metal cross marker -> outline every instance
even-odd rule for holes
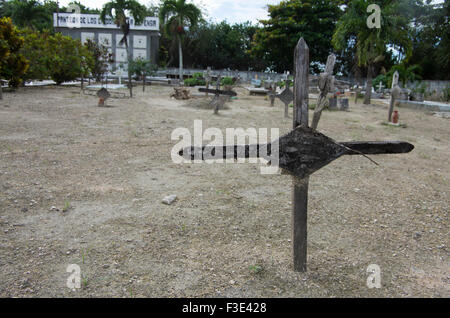
[[[309,176],[316,171],[344,155],[393,154],[407,153],[413,150],[414,146],[406,142],[395,141],[373,142],[338,142],[308,127],[308,96],[309,50],[305,41],[301,38],[295,50],[294,125],[294,129],[276,141],[269,144],[226,146],[209,146],[200,148],[192,147],[183,149],[179,154],[189,160],[200,159],[239,158],[262,157],[269,161],[273,160],[271,154],[277,146],[279,167],[286,171],[293,176],[293,197],[292,230],[293,258],[295,271],[305,272],[307,256],[307,211]]]
[[[285,89],[279,94],[275,95],[275,97],[279,98],[285,105],[285,113],[284,115],[287,119],[288,115],[289,104],[294,100],[294,96],[292,92],[289,87],[289,80],[286,80],[285,83]]]
[[[206,88],[199,88],[199,91],[202,92],[208,93],[212,93],[215,95],[211,103],[211,104],[215,105],[214,114],[218,114],[220,106],[220,95],[231,96],[237,96],[237,93],[233,91],[228,91],[220,90],[220,87],[221,77],[219,74],[215,90]]]
[[[97,96],[99,97],[99,102],[98,106],[105,106],[105,101],[111,97],[111,95],[106,88],[102,88],[97,92]]]

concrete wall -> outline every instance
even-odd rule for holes
[[[93,36],[93,40],[97,43],[99,43],[99,38],[111,37],[111,43],[107,44],[116,61],[111,67],[118,67],[122,61],[127,64],[126,59],[124,60],[122,56],[125,51],[125,46],[121,47],[119,46],[119,42],[122,38],[123,34],[120,29],[88,28],[56,28],[56,31],[76,39],[83,40],[87,37]],[[156,64],[158,63],[159,39],[159,32],[157,31],[131,30],[128,39],[130,51],[133,59],[140,56]],[[143,44],[145,40],[145,45],[140,44],[137,40],[140,40]]]

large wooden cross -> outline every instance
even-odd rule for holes
[[[262,157],[272,163],[276,159],[280,168],[292,175],[293,181],[292,241],[294,270],[300,272],[305,272],[307,268],[307,215],[309,176],[316,171],[344,155],[359,155],[392,154],[408,153],[413,150],[414,146],[406,142],[394,141],[370,142],[337,142],[309,127],[308,115],[309,71],[309,48],[302,37],[296,46],[294,59],[295,67],[294,102],[293,130],[276,141],[268,144],[226,146],[210,146],[185,148],[178,153],[185,158],[192,160],[220,159]],[[273,157],[272,153],[278,153],[278,158]]]

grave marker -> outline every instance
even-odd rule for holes
[[[105,106],[106,104],[107,98],[108,100],[111,96],[111,95],[106,88],[101,88],[97,93],[98,98],[99,96],[99,101],[98,106],[101,107]]]
[[[199,91],[202,92],[208,93],[212,93],[215,95],[212,101],[211,102],[212,105],[214,105],[214,114],[218,114],[219,112],[219,108],[223,105],[225,101],[220,98],[220,95],[231,96],[237,96],[237,93],[232,91],[228,91],[220,90],[221,76],[222,75],[219,75],[217,81],[216,88],[215,90],[206,88],[199,88]]]
[[[398,71],[395,71],[393,75],[393,79],[392,83],[391,90],[390,104],[388,114],[388,122],[389,124],[392,120],[392,114],[393,112],[396,99],[400,96],[401,90],[398,84],[399,76],[399,75]]]
[[[334,82],[333,71],[336,59],[336,55],[332,54],[328,56],[328,57],[325,69],[325,72],[320,74],[319,79],[319,85],[320,92],[319,96],[315,110],[311,126],[313,129],[317,129],[321,114],[325,106],[327,96],[330,91],[334,90]]]
[[[279,167],[291,174],[293,179],[292,243],[294,271],[305,272],[307,268],[307,212],[309,176],[316,171],[343,155],[392,154],[407,153],[413,150],[414,146],[406,142],[393,141],[389,142],[347,142],[339,143],[308,126],[308,104],[309,48],[302,37],[296,47],[294,56],[295,70],[293,130],[276,141],[269,144],[226,146],[220,146],[189,147],[180,151],[180,155],[191,160],[199,159],[206,160],[215,157],[216,149],[222,147],[222,155],[224,159],[228,159],[230,154],[235,158],[263,157],[270,162],[274,159],[271,157],[272,149],[279,148]]]
[[[275,95],[275,97],[279,98],[285,105],[285,109],[284,116],[286,119],[289,115],[288,114],[289,104],[293,101],[294,97],[293,93],[292,92],[289,87],[290,83],[290,81],[289,80],[285,80],[285,87],[283,91],[279,94]]]

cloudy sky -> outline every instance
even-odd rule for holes
[[[267,4],[276,4],[280,2],[280,0],[190,0],[194,3],[199,6],[209,19],[218,22],[225,20],[231,23],[251,21],[255,23],[260,19],[264,19],[268,17],[267,12]],[[81,3],[92,8],[100,8],[109,0],[80,0]],[[155,3],[160,2],[155,0],[139,0],[140,3],[145,4]],[[66,5],[72,0],[60,0],[61,5]],[[439,3],[444,2],[444,0],[436,0],[432,2]]]
[[[201,8],[208,18],[216,22],[226,20],[231,23],[250,21],[256,23],[258,19],[263,19],[267,18],[267,4],[276,4],[280,2],[280,0],[190,0]],[[101,8],[109,0],[80,0],[81,3],[92,8]],[[160,1],[142,0],[138,1],[143,4],[157,3]],[[66,5],[72,0],[60,0],[60,5]]]

